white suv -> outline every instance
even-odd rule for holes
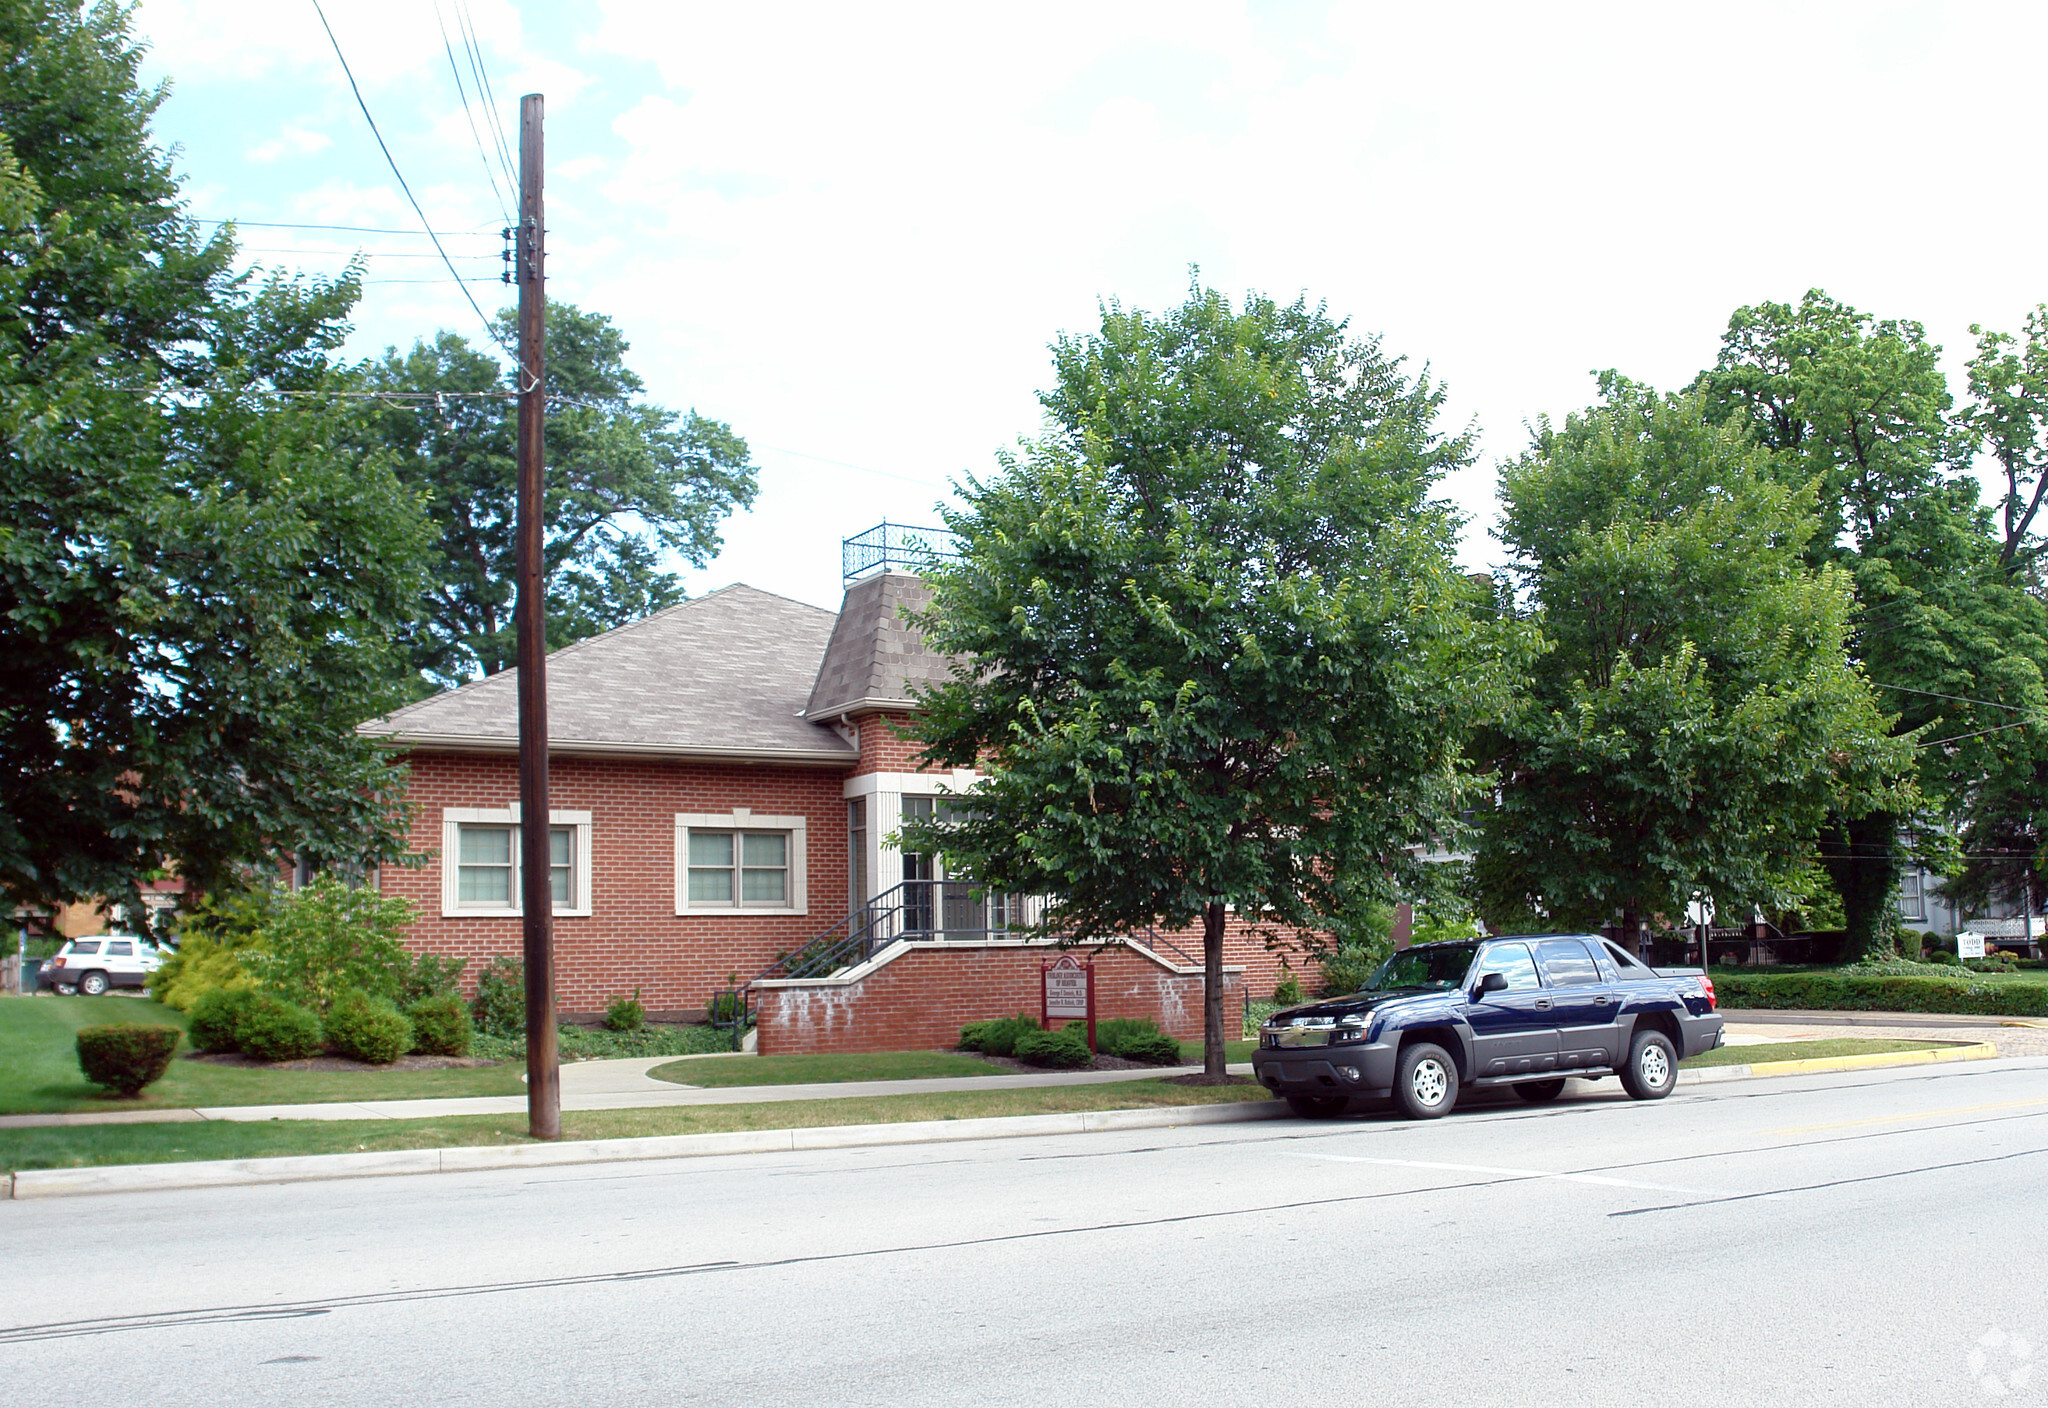
[[[112,933],[68,941],[54,958],[45,962],[39,981],[63,994],[74,991],[88,995],[100,995],[112,987],[143,987],[148,975],[162,964],[162,953],[152,941],[132,935]]]

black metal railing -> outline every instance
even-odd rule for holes
[[[952,561],[958,557],[953,535],[945,529],[892,524],[886,521],[879,525],[842,541],[843,579],[849,582],[876,570],[898,568],[914,572],[921,571],[935,561]]]

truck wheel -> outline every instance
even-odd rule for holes
[[[1677,1058],[1671,1041],[1661,1032],[1651,1030],[1637,1033],[1632,1042],[1628,1060],[1621,1074],[1621,1080],[1628,1094],[1636,1100],[1662,1099],[1676,1086]]]
[[[1515,1094],[1526,1103],[1535,1104],[1547,1103],[1560,1097],[1566,1082],[1562,1079],[1542,1081],[1519,1083],[1513,1087]]]
[[[95,996],[104,994],[109,986],[106,974],[99,972],[89,972],[81,976],[77,987],[81,994]]]
[[[1401,1052],[1393,1093],[1397,1105],[1411,1118],[1425,1119],[1438,1117],[1448,1112],[1455,1104],[1458,1090],[1457,1068],[1448,1053],[1441,1047],[1430,1043],[1417,1043]]]
[[[1295,1114],[1309,1119],[1327,1119],[1337,1117],[1345,1112],[1350,1102],[1348,1097],[1340,1096],[1328,1097],[1291,1094],[1284,1097]]]

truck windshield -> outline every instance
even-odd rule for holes
[[[1377,969],[1361,991],[1376,992],[1404,989],[1452,989],[1460,985],[1470,965],[1476,945],[1458,944],[1403,950],[1392,955]]]

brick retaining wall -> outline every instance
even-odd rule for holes
[[[852,978],[764,984],[756,989],[760,1051],[764,1054],[950,1049],[957,1044],[960,1028],[968,1022],[1040,1010],[1040,966],[1063,951],[1050,945],[997,941],[908,944]],[[1064,951],[1095,962],[1098,1019],[1147,1016],[1179,1039],[1202,1037],[1203,977],[1120,944],[1100,951],[1080,948]],[[1225,1034],[1234,1039],[1242,1001],[1242,971],[1225,969]]]

